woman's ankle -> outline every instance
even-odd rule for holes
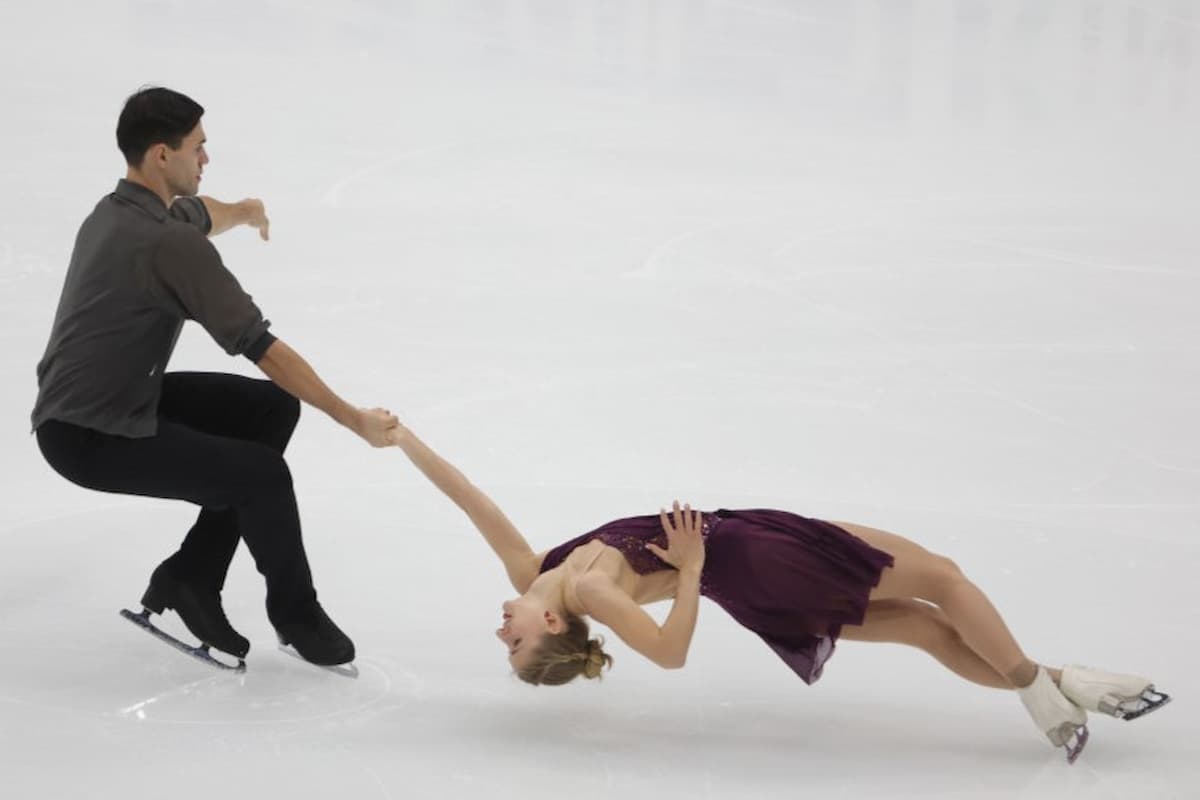
[[[1026,660],[1006,673],[1005,676],[1015,688],[1024,688],[1032,684],[1036,677],[1038,668],[1036,663],[1026,659]]]

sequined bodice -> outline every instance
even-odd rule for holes
[[[674,568],[645,547],[647,543],[652,543],[663,549],[668,547],[666,534],[663,530],[659,516],[633,517],[614,521],[564,543],[547,552],[540,569],[542,573],[558,566],[578,547],[597,539],[621,552],[629,565],[638,574],[643,575]],[[707,537],[721,520],[714,514],[704,513],[702,520],[702,535]]]

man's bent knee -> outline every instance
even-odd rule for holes
[[[291,492],[293,484],[290,470],[282,455],[264,446],[252,457],[247,458],[239,465],[236,496],[238,502],[259,497],[266,493]]]

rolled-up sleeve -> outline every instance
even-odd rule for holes
[[[207,208],[199,197],[189,196],[185,197],[177,197],[173,202],[168,210],[169,215],[173,218],[186,223],[196,228],[206,235],[210,233],[212,228],[212,220]]]
[[[268,331],[264,331],[257,341],[251,344],[243,353],[246,358],[257,364],[265,355],[270,346],[277,340],[275,336]]]
[[[149,288],[151,295],[169,311],[199,323],[229,355],[243,354],[254,348],[259,358],[266,349],[262,342],[270,323],[224,264],[215,248],[197,229],[180,225],[168,226],[152,256],[149,267]]]

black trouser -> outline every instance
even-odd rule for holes
[[[78,485],[101,491],[189,501],[203,508],[178,551],[167,560],[168,572],[178,579],[221,590],[239,538],[244,539],[267,585],[267,615],[276,626],[310,613],[316,597],[304,549],[292,479],[282,455],[299,418],[299,401],[272,383],[221,373],[177,373],[165,374],[158,416],[158,434],[135,440],[51,420],[38,427],[37,438],[44,457],[59,474]]]

